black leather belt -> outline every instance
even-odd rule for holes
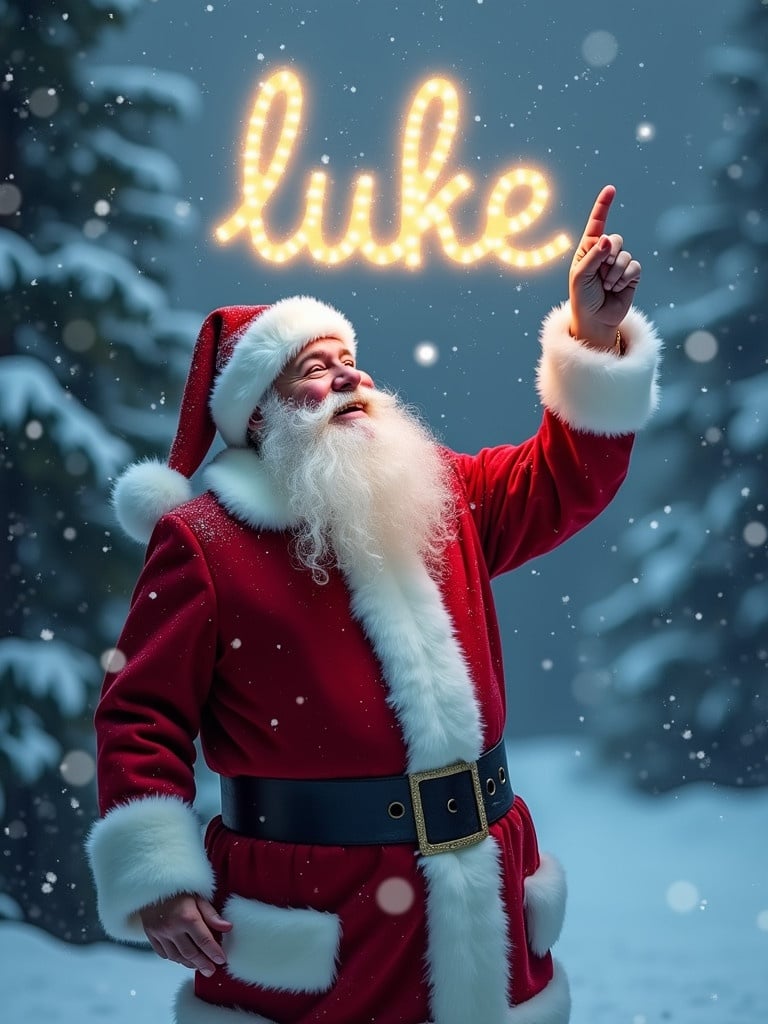
[[[231,830],[255,838],[303,844],[334,845],[372,845],[396,843],[416,843],[423,855],[452,851],[477,843],[488,835],[488,827],[510,809],[515,798],[508,777],[504,740],[474,762],[459,762],[443,768],[399,776],[321,780],[276,779],[245,776],[221,777],[222,821]]]

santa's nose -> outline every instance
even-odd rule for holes
[[[334,376],[333,383],[333,388],[338,391],[349,390],[353,390],[360,384],[361,378],[361,373],[356,367],[348,366],[341,366]]]

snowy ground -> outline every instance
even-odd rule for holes
[[[656,800],[630,795],[602,769],[595,770],[568,740],[510,745],[512,780],[533,808],[543,847],[551,847],[567,865],[570,887],[569,914],[557,952],[570,976],[574,1000],[572,1024],[765,1024],[768,1020],[768,867],[766,853],[768,792],[716,791],[701,785]],[[18,1024],[166,1023],[173,991],[186,972],[151,955],[106,944],[83,948],[64,945],[35,929],[8,923],[0,924],[0,961],[4,966],[3,1019]]]

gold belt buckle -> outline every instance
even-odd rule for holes
[[[408,775],[416,827],[419,850],[425,856],[446,852],[451,852],[478,844],[489,835],[488,825],[478,770],[477,763],[460,761],[446,767],[412,773]],[[435,843],[430,842],[427,836],[426,822],[419,785],[424,781],[447,777],[465,772],[470,771],[476,808],[481,827],[477,832],[456,839]]]

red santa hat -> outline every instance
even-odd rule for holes
[[[355,332],[349,321],[336,309],[308,296],[293,296],[268,306],[230,306],[217,309],[207,316],[198,335],[182,400],[177,431],[166,463],[151,458],[131,465],[117,480],[113,493],[113,503],[119,524],[131,538],[146,544],[159,518],[192,497],[190,478],[201,465],[213,441],[217,429],[228,446],[245,446],[249,419],[262,398],[289,361],[311,341],[324,337],[339,338],[354,355],[356,348]]]

